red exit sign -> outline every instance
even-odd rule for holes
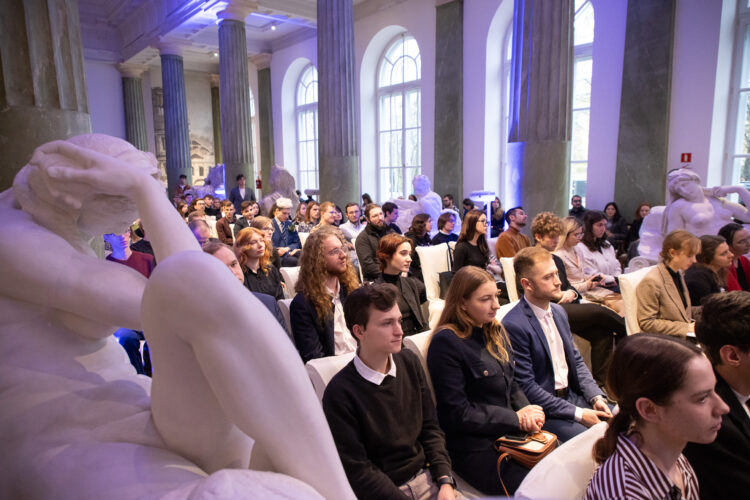
[[[683,163],[689,163],[691,162],[692,154],[690,153],[682,153],[681,156],[680,162]]]

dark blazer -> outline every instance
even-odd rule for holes
[[[230,226],[230,221],[226,217],[222,217],[216,221],[216,229],[218,237],[221,242],[226,244],[233,247],[233,241],[232,230]]]
[[[289,228],[292,224],[290,219],[283,223],[283,227],[280,227],[278,222],[275,217],[271,218],[274,231],[272,241],[274,248],[281,248],[288,247],[290,250],[301,249],[301,241],[297,231],[290,231]]]
[[[721,292],[721,288],[718,283],[714,272],[706,266],[695,263],[684,273],[684,279],[690,296],[690,300],[692,307],[701,306],[704,299],[713,294]]]
[[[696,472],[700,487],[700,496],[702,500],[718,500],[747,498],[750,493],[750,419],[728,384],[716,372],[717,384],[715,390],[730,408],[730,412],[722,417],[722,425],[714,442],[710,444],[701,444],[689,443],[683,452]]]
[[[228,199],[230,201],[234,204],[236,213],[241,213],[241,203],[244,201],[255,201],[256,199],[253,190],[250,186],[246,184],[245,191],[245,197],[243,198],[240,194],[239,187],[235,187],[231,189]]]
[[[529,304],[523,299],[504,317],[502,322],[508,332],[512,346],[515,361],[516,379],[531,403],[542,406],[547,418],[561,418],[574,420],[575,406],[567,400],[554,396],[554,373],[549,346],[541,326]],[[551,303],[552,315],[562,341],[568,368],[568,389],[582,396],[587,401],[603,393],[597,385],[574,344],[569,326],[567,315],[561,306]]]
[[[485,346],[484,335],[481,328],[475,328],[469,338],[462,339],[450,330],[446,329],[435,333],[430,343],[427,355],[427,363],[436,396],[439,422],[446,435],[446,443],[449,450],[464,451],[486,451],[491,449],[495,439],[506,433],[519,431],[519,421],[515,411],[530,404],[514,378],[514,366],[512,357],[508,363],[501,363],[490,355]]]
[[[357,237],[355,243],[355,248],[360,267],[365,281],[373,281],[379,276],[380,272],[378,261],[376,255],[380,239],[385,235],[394,232],[388,226],[384,226],[383,230],[377,230],[373,225],[368,223],[365,228]]]
[[[423,282],[413,277],[405,277],[401,276],[398,280],[397,286],[419,326],[419,333],[429,329],[429,321],[424,316],[422,309],[421,304],[427,301],[425,284]],[[381,273],[375,281],[375,283],[385,283],[386,281]]]
[[[235,239],[236,239],[240,231],[245,228],[250,227],[251,222],[247,219],[243,217],[237,217],[235,222],[234,231],[234,235]]]
[[[290,320],[295,343],[304,363],[312,359],[335,355],[333,313],[325,323],[321,322],[313,305],[302,293],[297,293],[290,306]],[[341,285],[339,294],[342,304],[349,292]],[[331,301],[332,312],[334,306]]]

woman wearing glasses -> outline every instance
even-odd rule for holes
[[[456,272],[464,266],[474,266],[486,269],[496,274],[500,274],[499,266],[495,263],[491,261],[490,251],[486,240],[487,222],[487,215],[481,210],[473,209],[468,212],[464,218],[461,233],[456,244],[454,254],[453,271]]]

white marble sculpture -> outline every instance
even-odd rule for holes
[[[442,210],[442,199],[439,194],[431,190],[431,182],[427,176],[421,174],[414,177],[412,181],[413,191],[417,198],[416,202],[411,200],[395,199],[389,200],[398,206],[399,212],[399,216],[396,223],[404,234],[408,230],[414,217],[422,212],[429,215],[432,221],[432,228],[431,235],[437,233],[437,218],[444,212],[449,212],[455,214],[456,218],[456,223],[453,233],[460,233],[461,223],[460,215],[455,210]]]
[[[650,213],[644,220],[640,231],[639,256],[651,263],[658,261],[658,255],[661,250],[663,237],[673,230],[684,229],[697,236],[716,235],[721,227],[732,221],[733,217],[745,221],[749,219],[747,208],[724,197],[731,193],[737,194],[744,204],[750,205],[750,192],[742,186],[723,186],[708,188],[702,186],[700,176],[690,168],[682,168],[671,171],[667,176],[668,197],[666,206],[652,208]]]
[[[88,135],[42,145],[14,180],[13,188],[0,194],[0,213],[4,229],[0,244],[0,438],[0,498],[56,499],[213,498],[353,498],[324,416],[298,354],[268,310],[249,293],[222,262],[201,251],[194,237],[164,195],[153,155],[141,152],[124,141],[103,135]],[[149,280],[126,266],[97,259],[88,243],[95,235],[123,232],[138,215],[146,226],[159,263]],[[153,380],[137,375],[111,333],[119,326],[145,331],[155,370]],[[247,470],[258,449],[263,450],[275,473]],[[221,290],[222,301],[205,300],[205,290]]]
[[[276,200],[283,197],[292,200],[292,207],[291,212],[293,216],[299,203],[299,198],[295,190],[295,181],[293,176],[283,167],[278,165],[274,165],[269,176],[269,183],[273,192],[265,197],[261,200],[261,206],[264,214],[269,214],[271,208]]]

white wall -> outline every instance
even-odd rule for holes
[[[92,132],[105,134],[120,138],[125,139],[125,121],[121,75],[114,64],[104,63],[84,60],[84,68],[90,114],[92,123]]]

